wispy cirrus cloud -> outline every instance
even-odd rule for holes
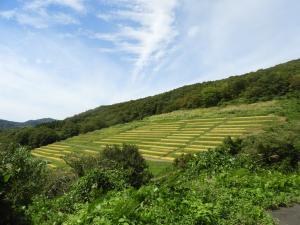
[[[30,14],[25,11],[15,10],[11,10],[9,11],[4,11],[0,12],[0,17],[1,17],[8,20],[15,20],[18,24],[30,26],[38,29],[42,29],[47,28],[51,26],[59,24],[61,25],[80,24],[80,22],[75,18],[68,14],[60,12],[50,14],[46,11],[41,12],[32,14],[31,12]]]
[[[69,13],[62,11],[57,11],[53,12],[47,9],[49,6],[53,5],[57,6],[61,6],[72,9],[78,13],[81,13],[85,11],[85,6],[81,0],[34,0],[29,2],[25,2],[18,7],[11,10],[0,11],[0,18],[8,20],[15,20],[18,24],[23,25],[30,26],[38,29],[42,29],[47,28],[51,26],[57,25],[61,25],[80,24],[79,20]]]
[[[28,10],[39,10],[47,7],[50,5],[57,5],[71,8],[72,9],[79,12],[84,12],[85,10],[85,5],[83,0],[35,0],[25,3],[24,8]]]
[[[143,70],[153,63],[158,63],[167,53],[169,46],[177,35],[177,32],[174,25],[175,19],[175,9],[178,4],[178,0],[164,0],[166,1],[156,0],[151,1],[143,0],[116,0],[109,3],[109,4],[114,5],[122,3],[123,8],[117,7],[108,12],[98,14],[98,18],[104,21],[109,22],[114,21],[117,25],[117,31],[112,33],[94,33],[90,34],[90,37],[112,42],[117,50],[131,54],[134,61],[133,75],[134,79],[143,73]]]

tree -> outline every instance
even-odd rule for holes
[[[30,147],[35,148],[42,146],[47,145],[56,141],[59,140],[59,137],[55,131],[49,128],[45,127],[41,127],[37,129],[34,129],[29,138],[29,143],[28,143]]]
[[[79,128],[77,124],[73,122],[69,121],[68,121],[63,125],[62,129],[61,138],[64,139],[74,136],[78,135],[79,133]]]
[[[118,146],[119,145],[108,146],[104,149],[100,156],[103,161],[110,161],[114,162],[118,165],[120,165],[123,169],[127,170],[129,174],[128,178],[129,182],[132,186],[137,188],[146,183],[151,179],[152,175],[150,172],[148,167],[144,159],[139,152],[137,146],[124,144],[122,147]]]
[[[9,151],[4,151],[0,153],[0,224],[26,224],[28,223],[23,214],[23,206],[27,206],[31,201],[34,196],[42,193],[44,184],[47,178],[46,164],[38,159],[33,158],[25,148],[19,148]]]

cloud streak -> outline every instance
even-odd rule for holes
[[[127,7],[114,10],[112,12],[99,14],[98,18],[108,22],[115,21],[119,24],[118,32],[106,34],[95,34],[91,37],[107,41],[113,42],[115,46],[119,51],[123,51],[132,55],[135,60],[134,62],[133,77],[135,79],[142,74],[145,68],[153,63],[160,63],[160,60],[165,56],[170,45],[177,35],[177,32],[174,25],[175,19],[175,9],[178,4],[177,0],[167,0],[163,1],[157,0],[150,1],[144,0],[133,0],[129,1],[123,0],[114,2],[119,5],[121,1]]]
[[[84,2],[83,0],[33,0],[24,4],[24,9],[34,11],[38,11],[46,8],[51,5],[55,5],[67,7],[72,9],[78,12],[83,12],[85,11],[85,7]]]
[[[59,0],[61,1],[55,0],[33,0],[35,1],[26,2],[22,5],[12,10],[0,11],[0,18],[8,20],[14,20],[19,24],[33,27],[37,29],[44,29],[52,26],[59,25],[76,25],[80,24],[79,20],[69,13],[61,11],[51,12],[48,9],[49,6],[54,5],[63,6],[74,10],[79,13],[82,13],[86,10],[81,0]]]

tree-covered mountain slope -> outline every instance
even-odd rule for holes
[[[181,109],[205,108],[214,106],[238,103],[250,103],[275,99],[284,96],[299,96],[300,84],[300,61],[299,59],[271,67],[273,68],[263,69],[238,76],[233,76],[222,80],[199,83],[178,88],[171,91],[141,99],[100,107],[88,111],[63,120],[40,125],[35,128],[27,128],[14,131],[9,134],[10,139],[22,145],[26,145],[32,148],[43,146],[57,141],[66,139],[70,137],[100,129],[114,125],[142,119],[148,116],[170,112]],[[0,141],[7,139],[4,136],[8,133],[0,135]]]
[[[0,129],[20,128],[21,127],[31,127],[46,123],[49,123],[55,121],[54,119],[48,118],[42,118],[44,119],[31,120],[24,122],[18,122],[3,120],[0,119]]]

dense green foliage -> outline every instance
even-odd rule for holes
[[[92,201],[112,190],[121,190],[128,187],[132,187],[136,188],[148,182],[152,176],[145,161],[141,156],[135,146],[125,145],[121,147],[117,146],[110,146],[98,156],[88,158],[89,167],[84,166],[83,173],[77,180],[74,175],[69,173],[63,173],[59,171],[53,172],[48,171],[44,162],[32,157],[30,153],[27,149],[23,148],[1,152],[0,159],[0,224],[31,224],[31,218],[26,218],[23,214],[25,208],[31,204],[33,197],[44,196],[38,199],[44,204],[39,210],[48,210],[37,213],[44,216],[38,219],[47,221],[47,216],[54,216],[59,218],[60,210],[67,213],[71,213],[76,211],[76,204],[84,203],[88,201]],[[80,168],[87,163],[86,158],[78,158],[74,159],[75,156],[70,156],[69,163],[74,170],[76,176]],[[55,211],[46,208],[47,204],[45,199],[54,199]],[[34,223],[37,218],[32,218]]]
[[[148,183],[152,176],[149,170],[145,160],[139,152],[137,146],[125,144],[122,146],[115,145],[111,146],[106,146],[106,148],[97,155],[92,156],[88,156],[75,154],[71,154],[64,158],[65,162],[70,166],[78,177],[81,177],[87,174],[92,170],[99,168],[110,170],[111,169],[118,169],[126,173],[126,182],[132,186],[137,188],[144,184]]]
[[[1,217],[0,224],[25,224],[28,222],[22,214],[22,207],[31,203],[32,198],[38,194],[41,194],[47,178],[46,163],[31,156],[30,152],[23,148],[17,148],[17,149],[4,152],[0,152],[0,219]]]
[[[106,106],[102,106],[92,110],[77,115],[64,120],[41,125],[34,129],[26,128],[19,130],[14,130],[9,133],[0,134],[0,142],[2,143],[14,141],[21,144],[34,148],[83,133],[99,129],[116,124],[123,123],[135,120],[141,119],[147,116],[169,112],[180,109],[185,109],[214,106],[229,103],[252,102],[272,99],[287,95],[292,96],[299,96],[300,85],[300,60],[295,60],[268,69],[260,70],[240,76],[235,76],[222,80],[195,84],[186,86],[161,94],[137,100]]]
[[[137,224],[252,224],[273,224],[273,220],[266,210],[300,201],[300,186],[299,165],[300,149],[298,144],[300,139],[298,133],[300,125],[295,123],[280,125],[266,132],[248,137],[244,139],[235,139],[227,138],[222,145],[216,149],[191,155],[185,155],[177,159],[174,163],[174,167],[163,176],[137,189],[132,188],[127,179],[126,170],[92,170],[78,180],[66,195],[52,199],[37,197],[27,211],[34,224]],[[294,146],[284,154],[278,150],[286,151],[285,146]],[[110,154],[113,154],[119,150],[114,149]],[[264,148],[254,148],[263,144]]]

